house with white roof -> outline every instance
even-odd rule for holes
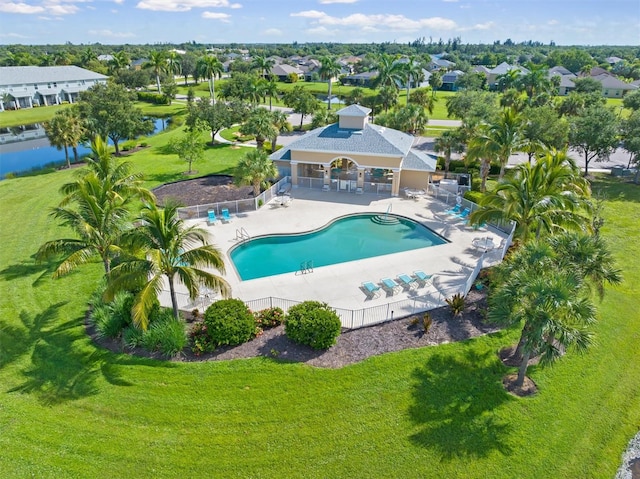
[[[370,109],[357,105],[351,105],[336,112],[339,118],[337,123],[315,129],[270,156],[282,176],[290,176],[294,188],[299,186],[343,192],[360,193],[367,192],[397,196],[402,188],[426,189],[430,173],[435,171],[437,157],[413,148],[414,137],[396,130],[369,123]]]
[[[507,74],[510,70],[517,70],[521,74],[526,74],[530,71],[521,66],[513,65],[508,64],[506,61],[493,68],[489,70],[487,74],[487,84],[491,87],[495,85],[499,76]]]
[[[80,92],[84,91],[99,83],[106,83],[108,77],[76,66],[53,66],[49,67],[27,66],[11,66],[9,67],[0,67],[0,112],[7,108],[17,109],[38,106],[56,105],[65,102],[74,103]]]

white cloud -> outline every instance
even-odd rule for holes
[[[323,26],[317,26],[319,27],[310,28],[304,31],[308,33],[312,35],[325,36],[334,36],[338,34],[338,30],[330,30]]]
[[[350,4],[357,3],[358,0],[319,0],[320,5],[321,4]]]
[[[91,35],[112,38],[130,38],[135,37],[135,34],[130,32],[114,32],[110,30],[106,29],[100,30],[90,30],[87,32]]]
[[[30,37],[17,33],[0,33],[0,38],[7,38],[26,39]]]
[[[225,13],[220,13],[206,11],[202,13],[202,18],[214,20],[219,20],[226,23],[229,23],[230,15]]]
[[[491,21],[487,22],[473,25],[469,27],[462,27],[457,30],[461,31],[465,31],[484,30],[489,30],[495,28],[496,26],[495,22]]]
[[[156,11],[171,11],[178,12],[189,11],[195,8],[231,8],[233,9],[242,8],[242,5],[238,3],[231,4],[228,0],[142,0],[137,4],[137,8]]]
[[[270,28],[264,31],[263,30],[263,34],[270,36],[280,36],[284,33],[279,29],[275,28]]]
[[[112,0],[115,2],[113,3],[119,4],[123,4],[124,2],[124,0]]]
[[[323,12],[315,10],[309,10],[290,14],[290,16],[310,19],[312,25],[327,26],[338,26],[374,29],[377,31],[389,30],[390,31],[414,31],[426,28],[437,30],[456,30],[457,24],[452,20],[440,17],[436,17],[417,19],[412,19],[408,18],[403,15],[385,14],[379,14],[367,15],[358,13],[349,15],[344,17],[337,17],[331,16]]]
[[[557,20],[553,19],[547,22],[547,25],[552,25],[550,26],[557,25],[559,22]]]
[[[48,13],[53,15],[58,16],[77,13],[79,10],[78,6],[72,5],[55,4],[51,4],[46,6]]]
[[[5,3],[0,3],[0,12],[8,13],[27,14],[32,14],[45,12],[45,8],[41,6],[31,5],[24,3],[18,3],[9,2]]]

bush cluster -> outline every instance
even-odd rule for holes
[[[163,94],[151,92],[137,92],[137,97],[138,101],[141,101],[154,104],[162,105],[166,105],[170,104],[170,98]]]
[[[327,304],[316,301],[306,301],[289,309],[285,322],[285,331],[287,336],[293,341],[302,344],[308,345],[315,349],[324,349],[328,348],[334,344],[341,331],[341,322],[338,316]]]
[[[254,316],[245,304],[240,299],[227,299],[215,302],[207,309],[204,315],[204,321],[195,325],[191,333],[192,349],[195,354],[212,351],[220,345],[236,345],[244,343],[256,335],[256,329]]]
[[[282,309],[278,307],[273,308],[268,308],[254,313],[256,327],[261,329],[265,329],[275,327],[283,323],[284,321],[284,313]]]

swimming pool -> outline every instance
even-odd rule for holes
[[[424,248],[447,243],[446,240],[428,228],[410,219],[394,215],[370,213],[344,216],[317,230],[300,234],[272,235],[254,238],[235,247],[230,252],[230,257],[241,279],[246,280],[299,271],[302,263],[312,261],[314,268],[373,257]]]

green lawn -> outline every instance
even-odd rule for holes
[[[619,288],[609,288],[600,309],[596,344],[584,355],[569,354],[551,369],[529,368],[540,390],[536,397],[521,400],[505,393],[500,382],[507,369],[497,360],[496,351],[517,339],[517,331],[509,331],[459,343],[382,355],[342,369],[326,370],[263,359],[194,363],[156,361],[107,352],[91,344],[82,325],[87,301],[100,276],[100,264],[89,266],[60,280],[51,280],[51,265],[34,263],[33,254],[41,243],[67,233],[46,216],[59,199],[58,188],[75,174],[68,170],[39,176],[0,181],[0,353],[0,466],[3,477],[75,478],[94,477],[264,477],[346,478],[357,477],[456,478],[611,478],[620,462],[621,453],[640,425],[640,317],[637,313],[637,299],[640,295],[640,271],[630,259],[639,257],[640,188],[606,177],[595,184],[607,194],[604,233],[624,271],[625,281]],[[165,143],[177,130],[149,138],[151,147],[130,157],[136,169],[146,174],[148,187],[180,179],[187,165],[166,152]],[[242,151],[223,146],[208,149],[207,159],[193,167],[201,173],[229,172]]]

